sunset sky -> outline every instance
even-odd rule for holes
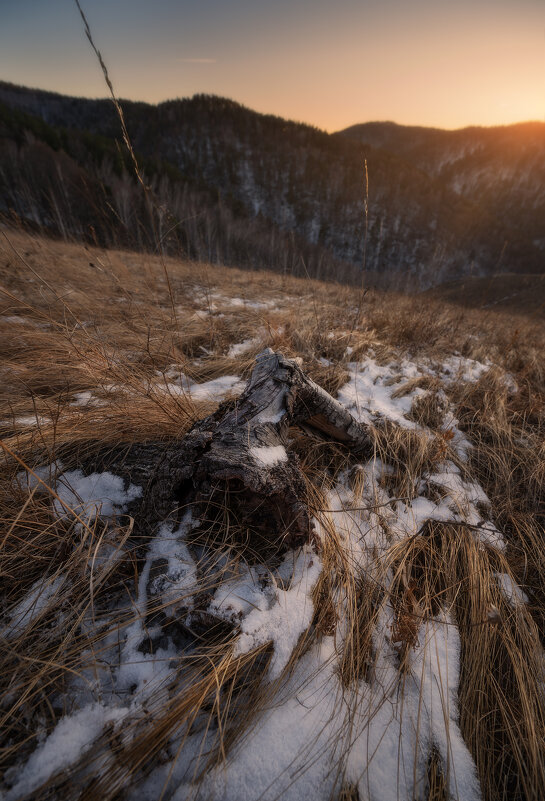
[[[204,92],[230,97],[256,110],[273,113],[333,131],[355,123],[376,120],[454,128],[471,124],[496,125],[531,119],[545,121],[545,0],[335,0],[105,0],[81,0],[119,96],[152,102]],[[85,38],[79,14],[72,0],[0,0],[0,78],[25,85],[93,98],[107,95],[100,69]]]

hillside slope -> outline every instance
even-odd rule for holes
[[[341,136],[382,149],[406,159],[430,176],[440,180],[451,190],[463,197],[470,199],[503,222],[507,230],[515,229],[542,251],[545,264],[545,122],[530,122],[490,128],[470,127],[452,131],[384,123],[369,123],[353,126],[341,132]]]
[[[491,277],[477,277],[469,276],[454,282],[448,282],[440,286],[425,292],[423,296],[461,305],[466,308],[475,308],[483,310],[505,310],[526,317],[545,318],[545,275],[525,275],[499,274]]]
[[[539,272],[544,267],[538,244],[469,195],[461,196],[440,177],[433,176],[406,158],[378,148],[363,148],[349,137],[331,136],[315,129],[251,111],[229,100],[197,95],[191,99],[171,101],[154,106],[123,101],[123,107],[131,137],[160,203],[173,216],[164,227],[186,254],[225,263],[246,263],[254,242],[254,267],[272,264],[285,271],[357,281],[362,265],[398,286],[425,287],[471,272],[482,275],[500,270]],[[75,170],[84,170],[85,183],[103,186],[112,210],[109,227],[122,232],[121,243],[142,239],[142,199],[123,159],[121,175],[111,176],[120,129],[111,102],[72,98],[0,83],[0,96],[6,118],[16,110],[41,120],[52,132],[64,131],[63,143],[55,154],[43,150],[40,132],[29,141],[25,131],[37,126],[22,118],[3,126],[4,156],[0,176],[5,204],[22,216],[52,226],[51,206],[62,201],[62,192],[56,185],[37,201],[27,187],[41,184],[35,161],[48,160],[50,173],[64,175],[63,152],[68,147]],[[110,153],[100,159],[87,157],[89,135],[109,144]],[[66,145],[74,135],[86,147]],[[366,199],[365,160],[367,164],[369,193]],[[38,157],[34,152],[36,136],[40,141]]]
[[[541,801],[545,782],[544,634],[545,630],[544,326],[503,312],[466,310],[440,302],[313,281],[60,242],[4,228],[0,236],[0,518],[2,522],[0,604],[0,792],[6,801],[319,801]],[[187,502],[196,470],[205,473],[208,454],[219,452],[213,425],[227,416],[262,440],[247,456],[272,483],[287,464],[300,478],[296,499],[307,516],[305,527],[293,541],[293,498],[275,497],[276,515],[264,514],[262,498],[224,465],[224,475]],[[309,398],[285,391],[289,370],[303,370],[350,422],[341,432],[316,415],[291,417]],[[254,369],[266,359],[277,359],[286,374],[277,373],[275,404],[248,406],[243,399],[263,380]],[[175,462],[184,446],[204,454],[198,460]],[[164,497],[153,491],[166,477],[172,491]],[[353,448],[354,430],[366,436]]]

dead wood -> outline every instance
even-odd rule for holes
[[[142,501],[136,517],[141,531],[151,532],[159,521],[181,519],[185,509],[191,508],[195,517],[201,519],[201,529],[209,533],[222,527],[220,521],[227,505],[234,523],[230,528],[253,532],[253,536],[281,550],[308,542],[312,535],[311,516],[305,502],[305,481],[296,455],[286,450],[289,440],[289,428],[295,425],[329,440],[339,442],[361,457],[369,455],[371,444],[366,428],[329,394],[304,374],[298,359],[289,359],[267,348],[257,356],[254,370],[243,393],[238,399],[221,404],[216,412],[196,424],[180,442],[137,444],[102,461],[100,466],[121,474],[133,483],[143,486]]]

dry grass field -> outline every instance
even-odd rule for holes
[[[495,275],[483,277],[467,276],[460,280],[447,283],[427,291],[426,295],[439,300],[479,309],[506,312],[526,318],[545,319],[545,278],[543,274],[530,275],[526,274],[499,273]]]
[[[545,628],[545,329],[542,316],[526,317],[496,308],[472,309],[423,296],[407,296],[126,252],[113,252],[45,239],[7,228],[0,230],[1,621],[1,798],[12,799],[319,799],[373,801],[469,799],[538,801],[545,792],[544,632]],[[374,453],[362,462],[344,446],[295,427],[289,433],[288,456],[299,460],[307,486],[305,501],[315,520],[315,538],[302,548],[273,554],[236,518],[228,497],[215,513],[213,538],[188,510],[143,535],[136,519],[140,487],[98,467],[99,455],[141,442],[174,443],[223,401],[241,394],[259,352],[268,347],[301,361],[305,372],[369,427]]]

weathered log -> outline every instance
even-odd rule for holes
[[[289,427],[296,425],[323,438],[342,443],[361,456],[370,453],[370,441],[367,431],[342,405],[304,374],[299,360],[285,358],[282,354],[266,349],[256,357],[256,365],[244,392],[237,400],[223,403],[214,414],[197,423],[181,441],[166,446],[157,443],[136,445],[124,454],[122,465],[107,467],[130,477],[131,482],[143,485],[142,505],[138,513],[140,525],[150,531],[157,522],[180,517],[184,509],[191,505],[196,517],[203,516],[203,526],[218,527],[213,510],[225,507],[225,494],[229,496],[228,508],[240,526],[248,531],[260,532],[262,538],[277,548],[293,547],[308,541],[312,535],[311,516],[305,502],[305,484],[297,456],[287,451]]]

